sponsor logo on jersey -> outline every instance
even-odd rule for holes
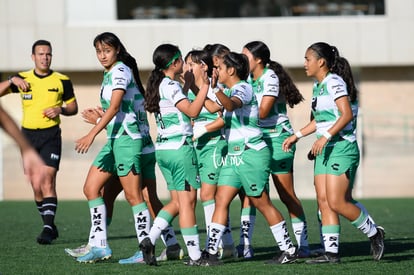
[[[48,91],[51,92],[57,92],[60,90],[57,88],[49,88]]]
[[[22,99],[25,100],[32,100],[32,96],[34,95],[31,94],[22,94]]]

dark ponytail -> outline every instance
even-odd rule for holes
[[[145,98],[145,90],[143,86],[140,78],[138,66],[136,61],[134,57],[129,54],[124,46],[118,37],[114,33],[108,32],[103,32],[95,37],[93,44],[95,48],[98,43],[103,43],[108,45],[114,48],[118,51],[117,58],[118,61],[122,61],[126,65],[132,70],[135,82],[139,90]]]
[[[357,99],[358,95],[358,91],[355,84],[350,64],[345,58],[340,56],[337,48],[328,44],[324,42],[318,42],[311,45],[308,49],[312,50],[317,54],[317,58],[321,58],[325,59],[327,68],[328,67],[329,71],[338,75],[343,79],[347,86],[347,91],[351,102],[354,103]]]
[[[147,81],[147,94],[145,104],[145,108],[148,112],[152,113],[156,113],[160,111],[159,103],[160,99],[159,86],[165,76],[163,70],[167,69],[176,59],[181,57],[181,53],[178,47],[174,45],[168,44],[162,44],[155,49],[153,55],[153,63],[155,67],[152,71]]]
[[[288,104],[291,108],[295,105],[299,104],[304,98],[283,66],[277,62],[270,59],[270,51],[266,44],[260,41],[253,41],[248,43],[244,46],[253,56],[253,57],[262,61],[263,66],[267,67],[273,70],[277,76],[279,80],[279,91],[280,95],[284,95]]]

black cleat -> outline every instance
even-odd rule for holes
[[[206,251],[203,251],[201,259],[201,261],[200,265],[203,266],[214,266],[221,265],[222,263],[219,258],[218,253],[214,254],[211,254]]]
[[[317,264],[334,263],[340,263],[340,258],[338,253],[333,253],[327,252],[322,255],[313,259],[307,260],[306,263],[309,264]]]
[[[267,264],[285,264],[294,263],[298,258],[296,251],[294,253],[290,253],[287,251],[283,251],[281,254],[277,255],[272,259],[265,262]]]
[[[45,227],[44,227],[42,231],[38,237],[37,236],[37,241],[39,244],[46,245],[51,244],[53,240],[57,238],[56,235],[55,231],[49,228]]]
[[[151,242],[150,238],[149,237],[145,237],[147,238],[143,239],[139,246],[143,254],[144,260],[146,264],[151,265],[157,265],[157,263],[155,255],[155,247]]]
[[[374,260],[378,261],[382,258],[384,251],[384,239],[385,233],[383,228],[379,226],[377,226],[377,232],[374,236],[370,237],[371,245],[371,249],[373,257]]]

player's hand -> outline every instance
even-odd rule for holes
[[[93,136],[90,134],[87,135],[79,139],[75,142],[75,151],[77,151],[77,153],[81,153],[82,154],[87,153],[94,140],[94,136]]]
[[[298,140],[297,136],[295,135],[291,135],[291,136],[285,139],[282,144],[282,150],[286,152],[289,152],[291,149],[292,145],[296,143]]]
[[[101,114],[100,114],[99,110],[92,108],[88,108],[84,110],[83,110],[81,114],[82,117],[84,121],[91,124],[96,125],[99,118],[101,118]]]

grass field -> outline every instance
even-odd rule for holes
[[[276,250],[275,242],[263,217],[258,213],[253,241],[255,256],[251,261],[226,260],[224,265],[216,267],[187,267],[180,261],[161,262],[158,267],[142,265],[118,265],[118,259],[131,256],[137,249],[137,241],[132,221],[132,211],[125,201],[116,201],[114,220],[109,228],[109,243],[113,251],[113,256],[110,260],[94,264],[81,264],[65,254],[64,248],[74,248],[87,241],[89,230],[89,213],[86,201],[60,201],[56,221],[60,235],[53,245],[43,246],[36,244],[36,238],[41,230],[41,223],[33,201],[12,201],[0,202],[0,274],[131,274],[135,273],[156,274],[272,274],[278,273],[283,274],[414,274],[414,199],[370,199],[362,200],[377,223],[382,225],[386,231],[385,254],[381,262],[374,262],[369,254],[369,240],[346,220],[342,220],[342,232],[340,242],[341,264],[311,265],[305,264],[303,259],[294,264],[277,266],[264,264],[265,260],[272,258]],[[319,243],[319,231],[316,218],[316,201],[304,199],[303,203],[308,220],[309,240],[312,248]],[[235,200],[231,207],[231,213],[233,236],[237,244],[239,237],[239,201]],[[203,213],[200,202],[197,206],[197,214],[201,245],[205,242],[205,230]],[[274,202],[286,218],[286,210],[278,200]],[[180,243],[184,248],[176,219],[174,224]],[[164,248],[160,240],[156,246],[157,255]]]

